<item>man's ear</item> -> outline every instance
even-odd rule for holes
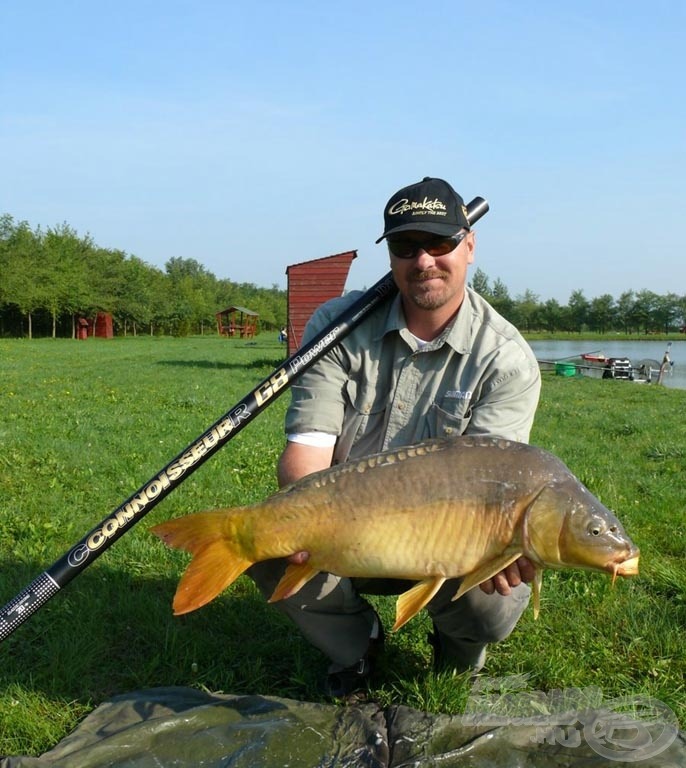
[[[467,236],[464,241],[468,250],[467,263],[471,265],[474,261],[475,242],[476,234],[472,229]]]

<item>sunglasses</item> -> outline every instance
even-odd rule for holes
[[[456,249],[469,232],[464,231],[452,237],[444,237],[436,236],[422,241],[418,241],[405,238],[387,238],[387,243],[390,253],[394,256],[401,259],[410,259],[415,258],[421,249],[433,257],[445,255]]]

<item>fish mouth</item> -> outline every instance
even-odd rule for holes
[[[625,576],[638,574],[639,570],[638,566],[639,564],[639,553],[636,554],[620,563],[615,566],[615,574]]]
[[[639,572],[639,562],[640,552],[636,551],[622,561],[610,565],[610,569],[612,573],[612,581],[613,585],[617,576],[628,576],[637,575]]]

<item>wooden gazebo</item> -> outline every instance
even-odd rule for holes
[[[217,328],[219,336],[230,337],[251,338],[255,336],[257,329],[259,314],[247,308],[233,306],[216,313]]]

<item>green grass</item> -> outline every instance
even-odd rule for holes
[[[186,556],[163,547],[147,529],[172,515],[259,500],[275,490],[275,464],[282,447],[286,396],[277,401],[104,554],[0,645],[0,755],[41,754],[66,735],[89,710],[113,694],[159,685],[181,685],[228,693],[256,693],[317,701],[325,662],[259,594],[245,577],[207,607],[183,617],[173,618],[170,605]],[[284,348],[260,336],[254,345],[216,338],[147,339],[0,341],[0,605],[4,605],[248,392],[284,358]],[[673,709],[682,724],[686,722],[685,653],[686,600],[683,476],[686,465],[686,391],[614,382],[546,375],[532,441],[558,454],[590,489],[617,513],[642,551],[641,576],[615,584],[602,575],[577,572],[546,572],[544,579],[542,612],[537,622],[528,610],[510,638],[490,650],[486,672],[489,676],[525,675],[532,690],[599,687],[606,698],[640,694],[655,697]],[[470,685],[466,678],[429,673],[428,619],[422,614],[389,638],[375,694],[382,704],[398,703],[433,712],[457,713],[463,710]],[[394,598],[373,598],[387,625],[393,624]]]

